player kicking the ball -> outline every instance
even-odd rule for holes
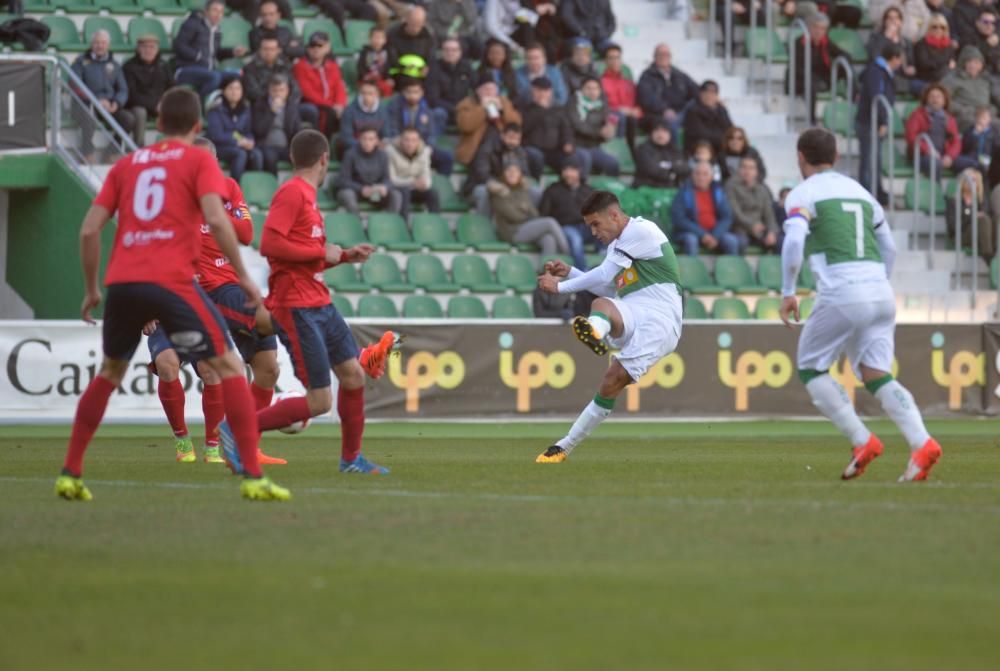
[[[799,340],[797,370],[815,406],[852,442],[852,458],[841,477],[846,480],[860,476],[869,464],[883,452],[883,443],[861,423],[844,389],[829,374],[830,367],[845,353],[858,376],[902,432],[911,448],[911,457],[900,482],[924,480],[941,455],[941,446],[928,434],[912,394],[891,376],[894,353],[895,297],[889,281],[896,250],[882,207],[859,183],[832,170],[837,158],[835,136],[822,129],[809,129],[798,138],[798,162],[805,181],[790,192],[786,201],[785,237],[782,250],[783,282],[782,320],[792,328],[791,316],[798,322],[800,313],[794,290],[805,255],[817,279],[818,298]]]
[[[246,477],[239,487],[244,498],[263,500],[288,500],[291,494],[262,475],[257,455],[258,435],[253,401],[244,374],[243,361],[232,351],[224,319],[195,279],[203,220],[211,229],[222,253],[229,258],[250,306],[260,304],[260,292],[248,275],[240,259],[237,240],[222,201],[227,192],[223,175],[212,155],[191,145],[201,128],[201,106],[197,93],[176,87],[166,92],[159,103],[158,129],[166,136],[162,141],[132,153],[116,162],[84,219],[81,232],[81,257],[86,291],[80,312],[85,321],[94,322],[89,312],[102,301],[98,283],[101,230],[116,213],[118,224],[105,279],[107,287],[103,327],[103,358],[100,371],[80,398],[64,465],[55,485],[56,495],[71,500],[91,500],[92,495],[81,479],[83,456],[103,416],[110,397],[123,379],[146,324],[156,319],[178,352],[207,363],[221,379],[224,409],[234,428],[234,451],[240,452]]]
[[[607,371],[596,396],[584,410],[565,436],[536,458],[536,463],[561,463],[611,413],[615,400],[627,385],[637,382],[652,366],[675,349],[680,339],[682,324],[682,306],[677,261],[668,239],[656,224],[642,218],[631,218],[623,212],[616,196],[608,191],[596,191],[584,203],[581,214],[595,237],[608,247],[606,259],[597,267],[585,273],[560,261],[548,262],[538,286],[547,293],[564,294],[587,290],[600,296],[593,302],[590,317],[575,316],[572,326],[575,336],[597,355],[605,356],[611,347],[620,349]]]

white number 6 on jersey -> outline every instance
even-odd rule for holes
[[[143,221],[151,221],[159,215],[163,208],[165,197],[165,190],[162,183],[166,178],[166,169],[162,167],[152,167],[142,171],[137,179],[133,202],[133,211],[136,217]]]

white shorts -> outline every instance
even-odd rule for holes
[[[614,357],[636,383],[653,365],[675,350],[680,339],[682,327],[682,309],[679,295],[675,304],[668,307],[669,312],[664,312],[661,304],[655,309],[642,309],[641,303],[630,305],[620,298],[610,298],[623,318],[623,333],[620,337],[608,337],[609,345],[620,350]]]
[[[826,371],[836,363],[842,354],[846,354],[857,378],[862,379],[858,367],[862,364],[873,369],[891,372],[894,358],[895,301],[879,301],[867,303],[835,304],[819,300],[805,324],[798,345],[797,363],[799,370]]]

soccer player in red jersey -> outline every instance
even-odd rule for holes
[[[260,304],[260,292],[247,274],[239,255],[237,241],[222,201],[226,188],[223,176],[213,156],[191,144],[201,128],[201,107],[198,95],[188,89],[174,88],[165,93],[159,104],[158,127],[165,139],[128,155],[115,163],[84,219],[81,231],[81,256],[85,285],[81,314],[87,323],[95,323],[90,313],[103,300],[98,284],[101,230],[117,214],[117,231],[105,278],[107,290],[103,326],[103,358],[100,371],[80,398],[63,469],[54,487],[57,495],[70,500],[92,500],[92,495],[81,479],[84,453],[103,416],[110,397],[122,381],[141,338],[141,328],[156,319],[179,353],[205,361],[222,380],[224,410],[233,426],[234,451],[240,452],[246,477],[240,485],[244,498],[263,500],[289,500],[290,493],[263,476],[257,457],[258,432],[253,402],[239,357],[233,352],[222,316],[194,279],[201,244],[200,221],[206,222],[236,273],[249,305]]]
[[[295,174],[275,192],[265,223],[259,250],[270,262],[269,293],[266,303],[276,332],[290,355],[296,376],[308,390],[306,396],[285,399],[257,413],[260,431],[277,429],[328,412],[332,406],[331,369],[339,381],[337,406],[342,432],[341,472],[383,474],[389,470],[366,459],[360,452],[364,427],[364,391],[365,375],[352,332],[332,303],[323,275],[324,270],[340,263],[366,262],[375,248],[365,243],[345,249],[326,242],[324,222],[316,203],[316,192],[325,179],[329,162],[329,145],[325,136],[315,130],[304,130],[292,139],[290,152]],[[228,423],[224,421],[220,428],[226,458],[234,472],[241,472],[235,451],[229,449]]]

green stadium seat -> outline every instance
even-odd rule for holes
[[[74,22],[65,16],[44,16],[39,20],[44,24],[50,28],[50,35],[47,44],[59,50],[82,50],[85,46],[82,40]]]
[[[323,272],[326,285],[340,292],[356,293],[367,292],[372,288],[366,283],[360,280],[357,269],[354,264],[344,263],[332,267]]]
[[[352,56],[358,52],[368,43],[370,30],[375,25],[371,21],[356,19],[348,19],[345,24],[347,54]]]
[[[781,260],[779,256],[769,255],[760,257],[758,262],[757,275],[757,283],[761,286],[771,290],[778,291],[782,288],[783,280],[783,272],[781,264]]]
[[[46,14],[55,11],[55,7],[51,4],[50,0],[27,0],[24,4],[24,10],[26,13],[41,14]]]
[[[815,300],[811,297],[803,298],[800,304],[800,316],[801,320],[806,320],[809,316],[813,309],[815,304]]]
[[[739,298],[731,297],[725,297],[715,299],[712,308],[712,315],[713,319],[729,320],[748,320],[751,316],[749,310],[745,302]]]
[[[699,299],[692,296],[688,296],[684,298],[684,304],[683,319],[706,319],[709,317],[704,303]]]
[[[495,282],[485,259],[480,256],[468,254],[454,256],[452,263],[452,278],[455,283],[476,293],[504,293],[504,288]]]
[[[748,28],[745,37],[745,55],[750,58],[755,58],[766,61],[767,51],[770,50],[773,63],[787,63],[789,59],[785,43],[775,30],[768,31],[766,27],[759,27],[752,30]]]
[[[893,120],[893,137],[900,138],[905,136],[905,123],[914,110],[919,106],[919,102],[915,101],[910,101],[903,104],[901,111],[897,107]]]
[[[726,256],[717,257],[715,268],[715,280],[717,285],[737,293],[746,293],[753,294],[766,293],[766,289],[755,282],[752,271],[746,259],[741,256]]]
[[[181,6],[176,0],[139,0],[138,4],[155,15],[166,16],[185,16],[190,13],[190,9],[185,6]]]
[[[487,310],[482,300],[474,296],[454,296],[449,300],[447,312],[449,318],[467,319],[483,319],[488,318]]]
[[[176,39],[180,29],[187,17],[185,16],[180,16],[175,18],[171,25],[170,35],[172,39]]]
[[[994,290],[998,288],[998,274],[1000,274],[1000,257],[994,257],[990,264],[990,273],[989,277],[990,287]]]
[[[324,188],[317,189],[317,207],[322,211],[328,211],[337,210],[338,204],[328,190]],[[340,164],[336,164],[331,158],[330,167],[330,171],[335,171]],[[279,169],[281,169],[281,165],[279,162]]]
[[[532,308],[525,300],[518,296],[500,296],[495,299],[492,308],[494,319],[529,319],[534,317]]]
[[[573,260],[571,256],[567,255],[553,254],[555,255],[545,255],[540,258],[537,273],[542,274],[544,271],[545,265],[548,261],[559,260],[567,264],[568,266],[573,267]]]
[[[413,213],[411,217],[411,224],[413,231],[413,238],[420,245],[436,251],[463,251],[467,246],[456,241],[447,222],[440,214],[432,213]]]
[[[328,242],[342,246],[348,247],[369,242],[361,222],[358,216],[348,212],[335,212],[325,215],[325,229]]]
[[[89,45],[91,41],[93,34],[99,30],[103,30],[107,31],[110,37],[110,45],[113,52],[133,51],[133,47],[129,45],[125,38],[117,21],[111,17],[101,16],[90,16],[85,19],[83,29],[83,39],[85,44]]]
[[[110,15],[118,15],[141,14],[144,8],[134,0],[94,0],[93,4],[100,10],[107,10]]]
[[[420,244],[414,242],[403,218],[398,214],[387,212],[375,212],[368,215],[367,229],[368,237],[372,244],[394,251],[416,251],[420,250]]]
[[[828,130],[836,134],[844,136],[853,137],[855,133],[854,128],[856,112],[856,106],[852,103],[845,100],[839,100],[828,103],[825,107],[823,114],[823,126]]]
[[[348,93],[354,95],[357,90],[357,61],[349,58],[339,64],[342,78]],[[307,34],[304,39],[309,39]]]
[[[443,318],[444,314],[440,304],[434,297],[425,295],[407,296],[403,304],[403,318],[433,318],[431,319]]]
[[[247,171],[241,176],[240,185],[247,203],[263,209],[267,209],[275,192],[279,185],[276,177],[270,173],[261,171]]]
[[[290,5],[292,9],[293,16],[299,18],[311,18],[317,16],[319,12],[318,8],[312,5],[308,4],[306,0],[290,0]]]
[[[501,251],[505,252],[510,250],[510,244],[498,240],[494,226],[488,218],[482,215],[471,213],[460,215],[457,224],[457,237],[459,241],[467,246],[471,246],[480,251]]]
[[[354,309],[349,299],[345,296],[337,294],[332,295],[332,302],[337,311],[345,318],[354,317]]]
[[[414,286],[404,281],[400,270],[395,259],[391,256],[386,254],[373,254],[362,266],[362,280],[384,292],[401,293],[413,293]]]
[[[919,210],[927,214],[931,214],[931,198],[930,194],[931,184],[930,179],[922,176],[918,178],[911,178],[907,181],[905,187],[904,196],[905,208],[909,210]],[[945,212],[944,188],[940,185],[936,185],[935,190],[935,201],[934,210],[936,215],[943,215]],[[916,196],[917,179],[920,179],[920,192],[919,196],[920,200],[919,204],[917,203]]]
[[[407,264],[406,269],[408,282],[413,285],[431,293],[457,293],[461,287],[450,281],[444,266],[440,258],[429,254],[412,254],[407,256]]]
[[[532,262],[528,257],[521,255],[506,255],[498,257],[496,268],[497,281],[500,285],[513,289],[519,293],[531,293],[537,285],[537,276]]]
[[[774,297],[763,297],[758,299],[755,307],[754,314],[755,319],[762,320],[777,320],[781,318],[779,312],[781,304],[781,299]]]
[[[890,176],[889,168],[888,151],[893,151],[893,171],[891,176],[898,178],[910,178],[914,176],[913,165],[911,158],[897,146],[895,142],[890,140],[883,141],[883,157],[881,169],[882,175],[888,177]]]
[[[100,10],[91,0],[54,0],[53,7],[64,10],[68,14],[95,14]]]
[[[308,37],[313,33],[318,31],[325,32],[330,38],[331,49],[335,49],[338,46],[343,46],[343,41],[341,37],[339,29],[334,21],[325,17],[317,17],[306,20],[303,25],[302,34],[304,40],[308,40]]]
[[[615,138],[602,144],[601,148],[606,152],[615,157],[618,161],[621,174],[629,175],[634,174],[636,167],[630,149],[625,138]]]
[[[254,231],[254,237],[251,245],[255,248],[259,248],[263,230],[266,221],[267,211],[256,211],[251,213],[251,217]]]
[[[682,286],[690,292],[700,294],[719,294],[724,293],[724,289],[716,284],[709,274],[705,265],[699,257],[680,255],[677,258]]]
[[[223,19],[220,25],[222,48],[233,48],[237,46],[241,46],[246,47],[249,51],[249,32],[253,26],[241,16],[237,14],[232,14]]]
[[[868,62],[868,54],[867,49],[858,31],[853,29],[838,27],[830,29],[828,34],[829,40],[847,54],[851,62],[855,64],[864,64]]]
[[[367,295],[361,297],[358,303],[357,310],[357,316],[364,318],[399,318],[398,310],[392,300],[386,296],[374,295]]]
[[[442,212],[467,212],[470,208],[469,204],[456,192],[449,178],[435,172],[432,178],[433,182],[433,186],[439,197]]]
[[[160,45],[160,49],[165,52],[170,50],[171,40],[161,22],[157,18],[143,17],[133,17],[129,23],[127,32],[129,44],[136,45],[139,37],[146,35],[154,35],[159,39]]]
[[[622,181],[616,177],[606,176],[593,176],[588,179],[589,185],[595,190],[607,190],[621,197],[622,194],[628,190],[628,186]]]

